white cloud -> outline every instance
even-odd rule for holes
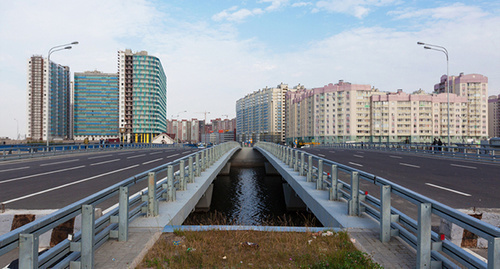
[[[263,10],[259,8],[256,8],[251,10],[243,8],[238,10],[236,6],[234,6],[212,16],[213,21],[221,21],[225,20],[233,22],[242,22],[248,17],[262,14]]]
[[[19,120],[20,133],[26,133],[26,60],[33,54],[46,54],[50,47],[75,40],[81,41],[73,50],[53,54],[54,61],[71,66],[72,71],[83,71],[97,69],[106,72],[116,72],[116,51],[128,48],[135,50],[147,50],[150,54],[160,58],[168,78],[168,117],[181,111],[189,110],[179,116],[183,118],[203,118],[203,114],[197,112],[210,111],[209,118],[220,117],[225,114],[235,117],[235,101],[251,92],[267,86],[273,87],[282,82],[293,86],[300,83],[309,88],[320,86],[343,79],[352,83],[373,85],[385,91],[393,91],[401,87],[406,93],[421,89],[430,92],[433,86],[446,71],[444,56],[416,45],[417,40],[446,46],[450,53],[450,74],[456,74],[460,72],[485,74],[490,80],[490,94],[500,94],[500,62],[491,60],[500,58],[498,27],[500,29],[500,17],[495,14],[482,15],[481,9],[468,6],[448,6],[471,11],[478,15],[465,20],[457,16],[446,17],[446,7],[425,10],[429,14],[441,14],[436,16],[440,18],[431,24],[416,22],[411,31],[377,27],[345,29],[324,39],[310,42],[305,49],[285,53],[270,49],[266,41],[257,39],[243,40],[239,38],[237,24],[221,24],[208,21],[175,21],[165,13],[161,13],[146,1],[115,2],[87,1],[78,6],[81,12],[72,12],[75,7],[63,1],[52,1],[48,4],[35,1],[26,9],[27,1],[3,1],[0,5],[0,25],[9,25],[0,29],[0,121],[0,136],[16,136],[16,122],[13,117]],[[226,20],[241,9],[236,6],[224,11],[228,15],[221,15],[221,20]],[[411,21],[419,16],[419,10],[413,10],[414,15],[403,18],[400,14],[392,13],[400,20]],[[366,7],[385,4],[381,1],[357,1],[370,4],[359,6]],[[248,9],[253,16],[266,13],[265,9]]]
[[[313,12],[325,11],[335,13],[341,13],[350,15],[354,16],[359,19],[363,18],[370,13],[371,10],[370,7],[374,7],[383,6],[395,3],[397,0],[325,0],[323,1],[318,1],[314,9],[313,8]]]
[[[313,3],[309,2],[298,2],[293,4],[292,3],[292,7],[303,7],[313,5]]]
[[[260,3],[271,3],[271,5],[266,8],[266,11],[273,11],[278,9],[288,4],[289,0],[261,0],[257,2]]]
[[[394,15],[397,19],[414,19],[412,18],[427,19],[432,18],[436,20],[476,19],[486,16],[489,14],[478,7],[472,6],[468,6],[461,3],[455,3],[451,5],[436,8],[420,9],[412,9],[398,10],[389,12],[390,15]]]

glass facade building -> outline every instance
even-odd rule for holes
[[[119,103],[119,129],[122,139],[131,142],[149,143],[153,137],[167,131],[167,121],[166,114],[167,108],[166,104],[167,99],[166,95],[167,91],[167,79],[160,61],[157,57],[149,55],[144,51],[134,53],[130,50],[118,51]]]
[[[73,107],[74,119],[74,136],[76,140],[82,140],[86,138],[90,140],[95,140],[119,137],[118,120],[118,74],[102,73],[98,71],[91,71],[87,72],[74,74],[74,103]]]

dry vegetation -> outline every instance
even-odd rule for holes
[[[345,232],[322,232],[316,233],[244,231],[223,231],[214,230],[202,232],[182,231],[163,234],[138,268],[382,268],[377,264],[373,263],[371,259],[356,249]]]

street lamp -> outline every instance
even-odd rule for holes
[[[70,43],[56,46],[49,49],[48,54],[48,94],[47,101],[48,99],[47,106],[47,151],[49,146],[50,130],[50,102],[51,82],[51,66],[50,57],[52,53],[63,50],[70,49],[73,47],[69,45],[75,45],[79,44],[78,40]]]
[[[434,45],[422,42],[417,42],[418,45],[423,45],[425,50],[426,49],[433,50],[442,52],[445,54],[447,63],[447,80],[446,78],[447,84],[447,119],[448,117],[447,124],[447,138],[448,142],[447,144],[449,148],[450,144],[450,104],[449,100],[450,88],[449,67],[449,57],[447,49],[445,47],[437,45]]]

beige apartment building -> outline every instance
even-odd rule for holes
[[[291,91],[286,94],[287,119],[286,130],[287,134],[286,139],[287,144],[303,142],[326,143],[354,141],[369,141],[371,133],[370,120],[370,97],[380,93],[369,85],[353,84],[341,80],[336,84],[329,84],[323,87],[310,89],[306,89],[302,86],[297,88],[294,92]]]
[[[461,119],[463,123],[462,136],[470,140],[476,140],[486,139],[488,136],[488,77],[478,74],[468,74],[460,73],[459,76],[450,76],[451,85],[451,93],[467,98],[467,105],[466,112]],[[447,89],[447,78],[445,74],[441,78],[441,82],[434,86],[436,92],[445,93]]]
[[[453,85],[451,93],[449,97],[443,89],[446,79],[435,86],[436,92],[432,94],[428,94],[420,90],[410,94],[404,93],[401,89],[394,93],[381,92],[368,85],[353,84],[342,81],[334,85],[330,84],[320,88],[306,89],[302,87],[286,94],[286,143],[303,142],[326,143],[355,141],[360,142],[409,142],[414,143],[431,142],[436,138],[446,143],[449,135],[451,143],[458,143],[478,141],[487,137],[487,78],[478,74],[466,75],[450,77]]]

